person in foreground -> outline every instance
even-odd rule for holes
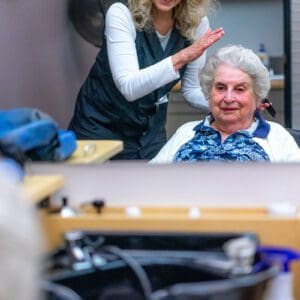
[[[20,170],[17,164],[8,163],[8,159],[0,155],[0,237],[1,241],[0,254],[0,299],[6,300],[7,299],[37,300],[41,299],[38,281],[40,277],[40,266],[42,254],[42,238],[38,220],[34,207],[29,204],[31,203],[23,193],[21,186]]]
[[[263,107],[261,101],[266,98],[270,89],[270,80],[268,71],[255,53],[251,50],[240,46],[234,45],[221,48],[208,59],[200,75],[200,84],[205,95],[209,100],[210,114],[202,121],[189,122],[181,126],[150,163],[163,163],[189,161],[269,161],[273,162],[300,161],[300,150],[294,139],[285,128],[276,123],[264,120],[260,112]]]
[[[124,151],[113,159],[152,159],[166,142],[166,132],[165,127],[167,110],[168,94],[180,79],[182,84],[182,92],[187,101],[197,107],[209,111],[198,81],[198,74],[205,61],[206,55],[205,50],[221,38],[224,33],[222,28],[210,30],[207,15],[211,0],[128,0],[128,5],[118,2],[111,5],[106,13],[103,45],[89,74],[78,95],[74,114],[68,128],[74,131],[78,139],[97,139],[122,140],[124,144]]]

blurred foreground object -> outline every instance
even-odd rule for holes
[[[0,238],[1,242],[0,253],[0,299],[6,300],[10,299],[35,300],[41,299],[38,294],[38,274],[40,258],[41,238],[37,219],[30,207],[17,187],[14,176],[10,173],[5,173],[0,168]]]
[[[63,161],[70,157],[76,148],[76,137],[72,131],[62,130],[59,129],[55,121],[48,115],[36,109],[24,108],[15,109],[4,111],[0,111],[0,153],[4,156],[11,158],[15,160],[22,165],[28,160],[39,161]]]

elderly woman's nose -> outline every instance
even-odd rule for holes
[[[233,101],[235,100],[235,96],[232,90],[228,89],[224,94],[224,100],[227,101]]]

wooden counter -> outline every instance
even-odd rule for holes
[[[114,140],[77,140],[77,148],[71,157],[66,162],[71,164],[86,163],[103,162],[108,160],[115,155],[119,153],[123,150],[123,142]]]
[[[300,250],[300,216],[282,217],[276,217],[268,214],[264,207],[252,208],[199,208],[200,216],[190,215],[190,208],[173,207],[175,208],[140,208],[140,216],[132,217],[125,213],[125,207],[107,207],[103,209],[102,213],[98,214],[91,208],[85,209],[82,214],[77,217],[67,218],[62,218],[57,215],[44,215],[43,220],[43,225],[48,245],[50,249],[60,244],[63,233],[70,230],[77,230],[79,229],[105,231],[147,231],[156,232],[160,231],[175,232],[253,232],[258,234],[261,244],[266,245],[282,246]],[[294,277],[294,292],[296,299],[300,299],[300,286],[296,283],[300,277],[300,263],[295,263],[292,268]]]
[[[24,177],[24,182],[22,186],[24,190],[25,194],[28,198],[28,199],[34,203],[37,203],[52,195],[64,186],[64,180],[63,176],[49,175],[28,175]]]
[[[243,208],[200,208],[200,215],[196,217],[189,216],[189,208],[140,208],[140,216],[134,217],[127,215],[124,208],[118,207],[113,208],[104,208],[101,214],[97,214],[92,210],[73,218],[64,219],[59,216],[50,215],[45,218],[47,240],[50,246],[57,246],[60,241],[61,234],[66,231],[80,228],[87,229],[128,231],[132,230],[153,231],[189,231],[193,232],[198,231],[212,232],[233,231],[252,231],[258,233],[263,244],[287,246],[300,249],[300,220],[299,216],[280,218],[268,214],[264,208],[253,208],[249,209]]]

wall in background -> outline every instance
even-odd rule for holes
[[[284,40],[283,36],[284,32],[283,13],[283,0],[220,0],[220,4],[217,10],[210,15],[210,23],[212,28],[223,26],[226,35],[211,49],[229,44],[241,44],[246,47],[251,48],[255,51],[258,51],[259,43],[263,42],[265,45],[267,50],[271,56],[282,56],[284,52]]]
[[[9,109],[22,106],[31,107],[36,107],[52,115],[63,128],[67,125],[72,114],[75,100],[78,90],[94,59],[97,49],[84,41],[74,30],[68,18],[67,0],[29,0],[25,1],[17,0],[1,0],[0,5],[0,39],[1,43],[0,60],[0,109]]]

